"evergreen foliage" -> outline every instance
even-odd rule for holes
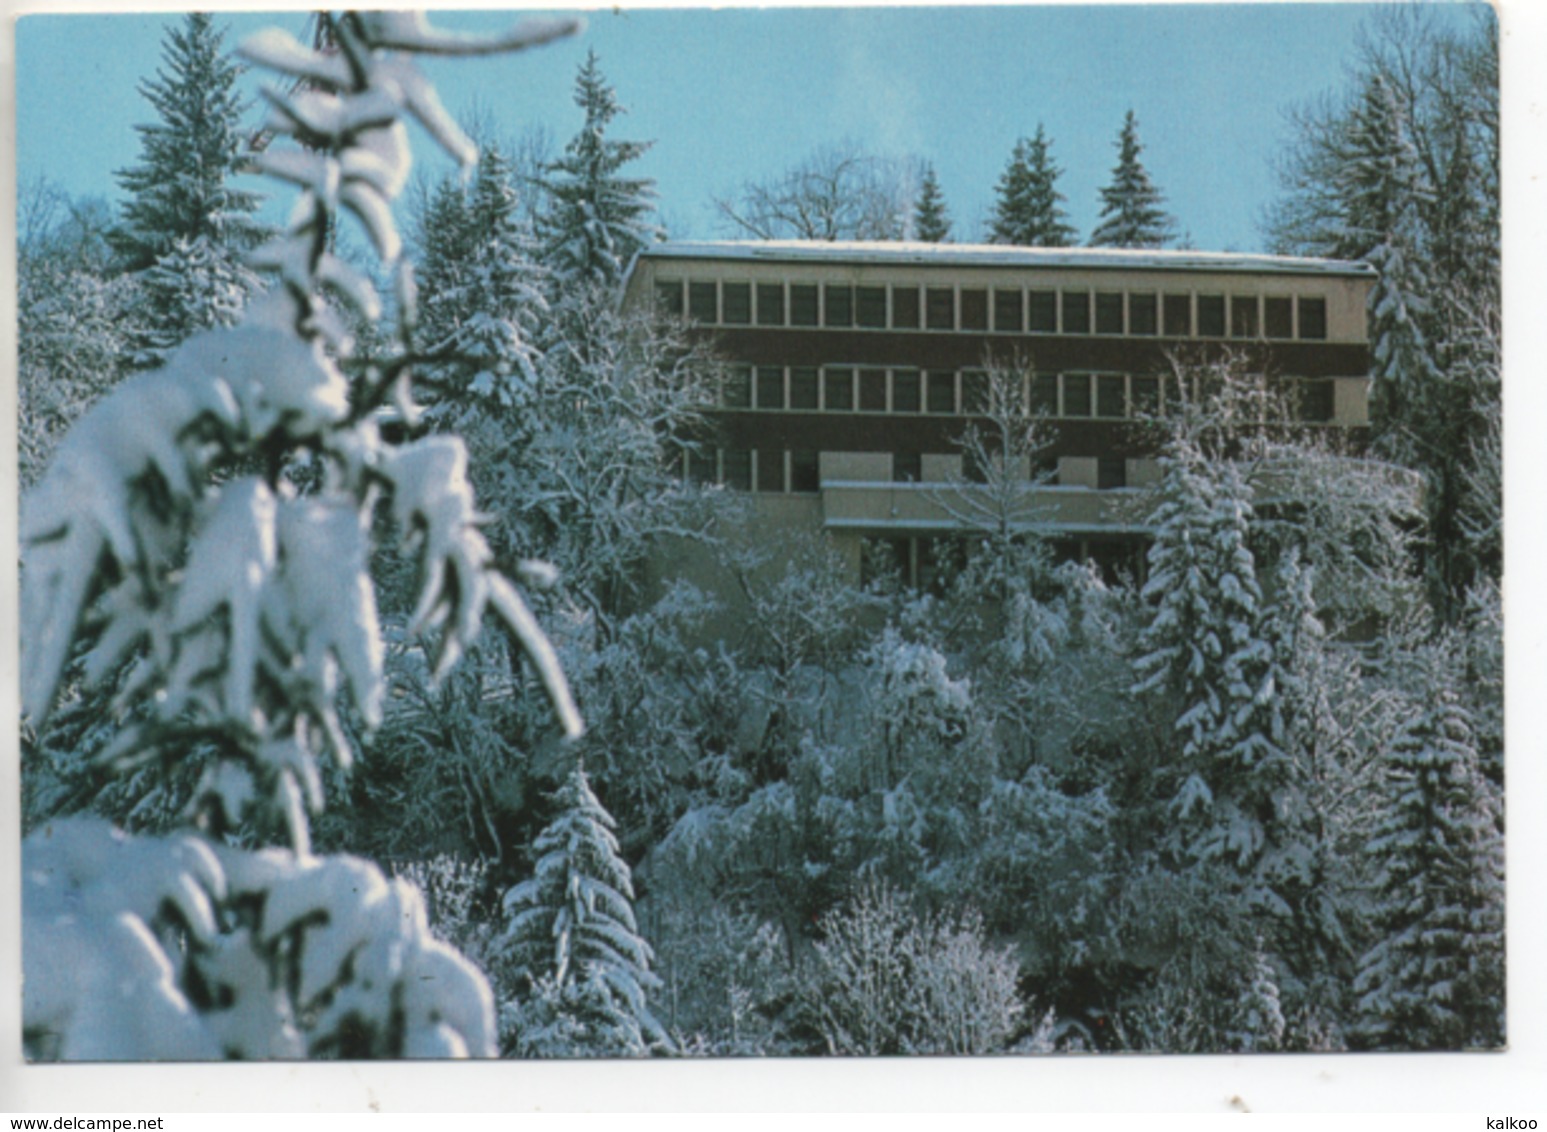
[[[118,181],[130,197],[123,208],[121,225],[111,236],[127,271],[141,271],[178,249],[179,241],[189,248],[202,238],[211,247],[239,251],[251,246],[261,234],[252,218],[261,197],[228,183],[240,170],[246,139],[241,120],[247,109],[235,86],[243,69],[223,51],[223,34],[208,13],[191,13],[167,32],[162,49],[163,66],[153,79],[141,83],[140,91],[158,114],[158,122],[137,127],[141,142],[140,163],[118,173]]]
[[[1140,161],[1142,147],[1138,139],[1136,114],[1128,110],[1118,140],[1119,161],[1113,170],[1111,183],[1100,191],[1102,205],[1099,222],[1090,239],[1091,246],[1126,248],[1162,248],[1175,240],[1175,222],[1163,209],[1164,199]]]
[[[333,296],[372,321],[381,311],[373,285],[326,250],[344,201],[362,222],[378,255],[393,264],[400,248],[389,203],[406,181],[410,159],[402,117],[410,113],[464,163],[476,155],[411,62],[413,52],[452,54],[521,49],[574,31],[571,21],[540,21],[485,40],[444,35],[413,14],[348,13],[333,20],[337,53],[318,52],[273,29],[244,43],[247,57],[309,86],[276,96],[271,128],[309,145],[265,152],[259,164],[303,190],[288,231],[253,253],[281,281],[234,326],[205,330],[173,350],[162,367],[128,380],[95,405],[72,430],[23,508],[24,720],[43,728],[66,686],[109,691],[112,736],[95,767],[102,776],[190,782],[180,808],[182,834],[133,838],[99,820],[55,815],[25,839],[26,1043],[31,1057],[79,1059],[488,1056],[494,1052],[494,1005],[484,976],[430,933],[420,893],[355,856],[312,854],[310,818],[323,808],[324,759],[347,770],[354,750],[343,721],[379,724],[385,693],[376,588],[369,571],[374,522],[389,519],[405,534],[418,588],[413,630],[430,638],[441,673],[476,639],[488,611],[504,624],[539,676],[566,732],[580,723],[552,650],[517,589],[493,568],[466,476],[466,453],[453,436],[384,440],[376,416],[395,394],[400,411],[411,409],[401,371],[353,367]],[[414,320],[407,267],[395,264],[406,329]],[[296,480],[321,465],[305,492]]]
[[[418,331],[426,353],[435,360],[430,378],[437,386],[438,408],[459,401],[482,412],[512,412],[529,406],[541,356],[536,344],[544,332],[548,310],[546,270],[536,262],[537,241],[520,205],[513,166],[496,145],[482,149],[470,189],[449,178],[434,189],[419,225],[424,233],[424,269],[420,274],[421,314]],[[445,387],[452,382],[461,390],[453,397]]]
[[[503,902],[510,923],[500,945],[528,992],[511,1010],[514,1050],[525,1056],[589,1054],[595,1056],[643,1056],[666,1043],[665,1035],[649,1008],[646,996],[661,985],[651,968],[654,953],[639,933],[633,909],[634,892],[630,870],[619,856],[613,820],[594,795],[583,769],[576,768],[552,798],[558,815],[531,847],[537,856],[533,877],[509,890]]]
[[[1358,996],[1358,1037],[1362,1044],[1381,1048],[1454,1049],[1496,1046],[1503,1038],[1502,854],[1495,797],[1480,772],[1470,722],[1445,670],[1431,673],[1431,699],[1418,705],[1384,751],[1389,805],[1369,847],[1377,863],[1377,939],[1360,960],[1355,989]],[[1449,657],[1436,657],[1437,664],[1448,668]]]
[[[1062,206],[1065,197],[1057,188],[1057,179],[1063,172],[1052,160],[1044,128],[1040,122],[1032,139],[1019,139],[996,189],[995,210],[989,237],[990,243],[1032,247],[1066,247],[1074,244],[1076,235]]]
[[[574,100],[585,116],[582,127],[566,146],[564,154],[547,169],[543,185],[550,203],[542,230],[545,262],[559,287],[569,292],[599,288],[611,295],[639,249],[661,237],[660,229],[651,221],[654,194],[652,181],[624,176],[622,170],[648,150],[650,144],[607,137],[608,128],[624,110],[601,72],[595,51],[590,52],[578,71]]]
[[[914,212],[914,237],[922,242],[937,243],[950,241],[951,223],[933,165],[927,164],[925,170]]]

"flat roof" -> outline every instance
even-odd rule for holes
[[[1099,248],[1043,248],[945,243],[866,241],[833,242],[792,240],[744,241],[667,241],[643,248],[641,258],[654,260],[743,261],[797,263],[870,264],[977,267],[1051,268],[1333,275],[1367,277],[1375,275],[1370,265],[1351,261],[1206,251]]]

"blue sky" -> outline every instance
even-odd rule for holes
[[[1276,193],[1271,163],[1291,137],[1283,112],[1341,84],[1362,26],[1380,4],[1150,5],[605,11],[591,14],[587,32],[577,40],[518,57],[430,65],[452,110],[483,109],[504,137],[543,123],[561,145],[580,123],[571,98],[575,68],[591,47],[629,112],[616,126],[617,136],[655,140],[637,172],[658,182],[661,210],[673,235],[703,238],[728,234],[712,210],[711,197],[786,168],[822,145],[848,138],[879,154],[915,154],[935,164],[959,238],[974,238],[991,207],[994,186],[1017,138],[1046,125],[1073,221],[1083,234],[1093,228],[1125,110],[1136,109],[1148,169],[1195,247],[1223,250],[1259,250],[1261,212]],[[156,68],[161,34],[173,15],[27,16],[17,28],[18,169],[21,177],[48,176],[76,194],[117,196],[112,172],[137,160],[135,125],[151,117],[136,84]],[[305,13],[225,13],[229,43],[270,22],[301,30]],[[466,28],[501,26],[505,14],[442,12],[440,22]],[[1438,19],[1469,19],[1471,4],[1436,4]]]

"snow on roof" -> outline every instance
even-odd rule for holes
[[[1102,248],[1046,248],[920,242],[764,240],[667,242],[644,248],[641,258],[781,262],[813,262],[843,264],[903,264],[931,266],[1054,268],[1283,273],[1372,276],[1374,270],[1361,262],[1222,252]]]

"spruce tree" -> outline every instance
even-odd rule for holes
[[[1136,115],[1129,109],[1118,139],[1119,161],[1114,168],[1111,184],[1101,190],[1102,207],[1100,221],[1091,238],[1091,245],[1124,248],[1162,248],[1175,239],[1175,222],[1163,209],[1164,199],[1139,159],[1143,148],[1138,140]]]
[[[1503,1039],[1502,849],[1494,794],[1480,773],[1470,720],[1453,687],[1448,656],[1433,664],[1424,700],[1391,741],[1384,754],[1389,794],[1385,813],[1368,848],[1377,866],[1376,943],[1362,955],[1355,987],[1358,1000],[1357,1039],[1371,1047],[1423,1050],[1497,1046]]]
[[[509,890],[503,903],[511,918],[503,942],[505,957],[525,984],[525,998],[508,1011],[514,1032],[507,1046],[523,1056],[565,1055],[642,1056],[665,1043],[666,1037],[647,1006],[647,995],[661,984],[651,970],[653,951],[639,933],[632,905],[634,895],[630,870],[619,854],[613,819],[592,791],[583,769],[577,767],[553,797],[559,814],[532,845],[538,857],[533,877]]]
[[[535,262],[536,240],[521,210],[512,165],[496,145],[483,149],[473,183],[468,190],[448,179],[429,197],[423,220],[426,268],[420,279],[422,314],[419,330],[424,349],[438,359],[432,375],[441,385],[441,406],[477,404],[480,412],[509,410],[525,403],[536,380],[537,342],[547,311],[545,271]]]
[[[995,213],[990,235],[991,243],[1033,247],[1066,247],[1073,244],[1076,232],[1068,223],[1062,204],[1065,198],[1057,189],[1057,179],[1063,172],[1051,159],[1044,127],[1039,123],[1035,137],[1018,141],[998,186]]]
[[[229,181],[238,172],[245,143],[241,119],[247,107],[235,88],[243,69],[222,51],[223,33],[206,13],[192,13],[166,34],[162,50],[163,67],[138,89],[157,112],[158,122],[136,127],[141,139],[140,163],[116,175],[129,197],[112,240],[127,271],[142,271],[177,248],[179,240],[190,246],[202,238],[215,248],[246,249],[260,234],[252,218],[261,201],[257,194],[234,187]]]
[[[624,111],[600,70],[596,54],[592,50],[579,70],[574,100],[584,113],[584,126],[566,146],[564,155],[548,168],[544,186],[553,203],[544,226],[545,263],[553,272],[557,283],[572,292],[576,287],[614,289],[627,267],[640,248],[660,238],[660,231],[650,218],[655,194],[651,180],[621,176],[622,169],[646,152],[650,143],[610,139],[605,135],[613,120]]]
[[[1178,823],[1174,846],[1186,859],[1221,862],[1239,878],[1240,888],[1256,906],[1274,901],[1258,884],[1258,871],[1267,850],[1275,798],[1287,772],[1281,744],[1282,729],[1273,709],[1272,655],[1261,629],[1261,593],[1248,540],[1252,509],[1248,487],[1233,462],[1208,458],[1194,439],[1179,433],[1167,449],[1155,540],[1149,553],[1150,577],[1142,595],[1157,605],[1141,637],[1135,691],[1166,690],[1175,709],[1180,758],[1169,772],[1180,778],[1170,805]]]
[[[1407,462],[1424,459],[1424,400],[1435,397],[1440,381],[1434,353],[1430,299],[1434,289],[1429,276],[1421,210],[1433,198],[1409,136],[1406,113],[1394,89],[1379,75],[1369,82],[1349,128],[1349,149],[1345,168],[1349,249],[1353,258],[1366,260],[1378,273],[1368,299],[1372,353],[1372,421],[1381,445],[1392,455]]]
[[[926,166],[915,210],[914,221],[915,237],[922,242],[939,243],[949,241],[951,233],[951,224],[933,165]]]

